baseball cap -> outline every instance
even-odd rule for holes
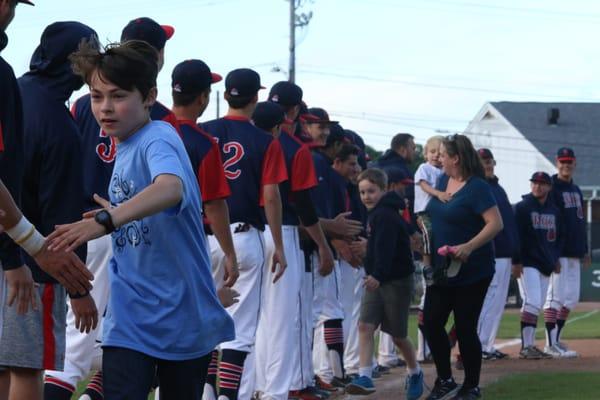
[[[479,157],[483,159],[494,159],[494,157],[490,149],[486,148],[480,148],[478,151]]]
[[[399,183],[407,185],[414,183],[414,180],[409,177],[406,172],[398,168],[393,167],[385,169],[385,172],[388,178],[388,184]]]
[[[130,21],[122,31],[121,37],[121,41],[134,40],[140,40],[148,43],[160,51],[164,48],[166,41],[172,37],[175,30],[172,26],[166,25],[160,25],[155,21],[146,17],[142,17]]]
[[[24,0],[17,0],[18,3],[22,3],[34,6],[34,3],[30,2],[32,1]]]
[[[302,120],[306,123],[327,123],[336,124],[339,122],[330,120],[328,113],[324,109],[316,107],[308,108],[306,113],[302,115]]]
[[[180,93],[199,93],[210,87],[211,84],[222,80],[222,76],[211,71],[207,64],[200,60],[196,59],[190,59],[177,64],[172,73],[172,81],[171,86],[174,91]]]
[[[274,127],[280,124],[284,121],[284,112],[282,107],[275,103],[268,101],[257,103],[256,107],[252,116],[255,126],[256,126],[264,130],[269,131]]]
[[[552,182],[550,177],[547,173],[540,171],[538,171],[533,174],[530,180],[530,182],[544,183],[545,184],[552,185]]]
[[[243,68],[231,71],[226,75],[225,84],[226,93],[234,97],[241,96],[251,96],[257,93],[260,89],[264,89],[265,87],[261,85],[260,76],[257,72],[251,69]]]
[[[268,97],[269,101],[279,104],[283,106],[296,106],[302,102],[303,91],[299,86],[291,82],[287,81],[280,81],[273,85],[271,89]]]
[[[340,142],[345,143],[352,144],[352,142],[346,134],[342,126],[337,123],[335,123],[329,126],[330,133],[327,137],[325,147],[328,147]]]
[[[574,151],[570,148],[566,147],[562,147],[557,151],[557,155],[556,157],[558,161],[572,161],[576,159]]]

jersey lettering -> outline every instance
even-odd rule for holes
[[[540,214],[536,212],[532,212],[531,214],[533,229],[547,230],[547,240],[550,242],[554,242],[556,239],[556,225],[555,216],[551,214]]]
[[[116,141],[113,137],[109,137],[110,142],[108,146],[106,143],[99,143],[96,147],[96,152],[99,157],[102,161],[106,163],[110,163],[114,162],[116,155]],[[107,137],[107,135],[101,128],[100,132],[99,137]]]
[[[562,193],[564,205],[565,208],[577,208],[577,217],[583,220],[583,214],[582,203],[581,198],[578,192],[564,192]]]
[[[223,145],[223,152],[227,159],[224,161],[223,166],[225,173],[226,178],[230,180],[234,180],[238,178],[241,174],[241,170],[232,168],[242,159],[245,153],[243,147],[240,143],[236,142],[228,142]]]

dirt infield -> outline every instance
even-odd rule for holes
[[[481,384],[485,392],[485,386],[496,381],[501,378],[510,375],[526,372],[557,372],[561,371],[576,372],[581,371],[600,372],[600,340],[573,340],[568,342],[570,348],[579,352],[582,356],[574,359],[530,360],[518,360],[519,345],[509,347],[502,350],[510,354],[510,359],[484,362],[482,367]],[[338,399],[350,399],[367,398],[371,400],[377,400],[404,399],[404,380],[406,372],[404,368],[391,369],[391,373],[375,381],[377,392],[367,397],[361,396],[339,395]],[[435,377],[435,367],[431,364],[423,365],[426,378],[426,384],[431,388]],[[453,369],[456,381],[461,382],[463,378],[463,372]],[[539,341],[538,346],[543,349],[543,342]]]
[[[509,375],[527,372],[558,372],[563,371],[574,372],[587,371],[600,373],[600,339],[584,339],[582,340],[570,340],[566,341],[570,348],[578,352],[582,356],[574,359],[528,360],[519,360],[518,355],[520,344],[509,340],[497,341],[498,345],[505,345],[502,350],[510,355],[509,359],[484,362],[482,367],[481,384],[485,394],[485,386]],[[342,399],[350,399],[367,398],[371,400],[377,400],[404,399],[404,381],[406,372],[404,368],[391,369],[391,373],[375,381],[377,392],[367,397],[363,396],[353,396],[340,394],[337,398]],[[435,377],[435,367],[431,364],[423,365],[427,385],[432,388]],[[600,309],[600,303],[582,303],[577,306],[577,311],[590,311]],[[452,369],[457,382],[462,382],[463,376],[462,371]],[[543,348],[545,342],[537,340],[537,347]],[[452,353],[454,361],[457,349]],[[518,310],[507,310],[507,312],[518,312]]]

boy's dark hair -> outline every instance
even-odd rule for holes
[[[378,168],[370,168],[360,173],[357,179],[357,184],[364,180],[366,180],[378,186],[383,191],[387,190],[388,182],[386,173],[382,170]]]
[[[82,41],[78,50],[69,57],[74,73],[81,77],[89,86],[93,75],[96,71],[103,82],[110,82],[124,90],[131,91],[138,89],[142,95],[143,99],[146,99],[151,89],[156,87],[156,80],[158,72],[158,52],[154,47],[143,41],[132,40],[119,44],[112,44],[105,47],[104,51],[99,50],[96,44],[89,41]]]
[[[467,179],[474,175],[485,179],[485,172],[480,158],[471,141],[467,136],[459,134],[456,134],[445,137],[442,143],[448,155],[452,157],[458,156],[458,167],[460,171],[462,179]]]
[[[355,145],[351,144],[345,143],[341,145],[341,146],[337,151],[335,155],[335,159],[340,161],[343,162],[347,161],[350,157],[350,156],[354,155],[358,157],[359,153],[359,150]]]
[[[251,103],[258,94],[254,94],[247,96],[231,96],[229,93],[225,92],[224,97],[228,104],[230,108],[235,109],[240,109],[244,108]]]
[[[414,136],[408,133],[398,133],[393,137],[391,141],[390,148],[395,151],[403,147],[407,147],[409,140],[414,139]]]
[[[206,92],[210,92],[210,87],[202,91],[191,93],[184,93],[173,90],[172,93],[173,102],[175,106],[187,106],[193,103],[198,97]]]

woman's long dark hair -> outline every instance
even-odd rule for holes
[[[458,156],[459,163],[458,166],[462,178],[467,179],[472,176],[476,176],[481,178],[485,178],[485,172],[479,156],[470,140],[467,136],[459,134],[456,134],[445,137],[442,143],[446,151],[449,156]]]

